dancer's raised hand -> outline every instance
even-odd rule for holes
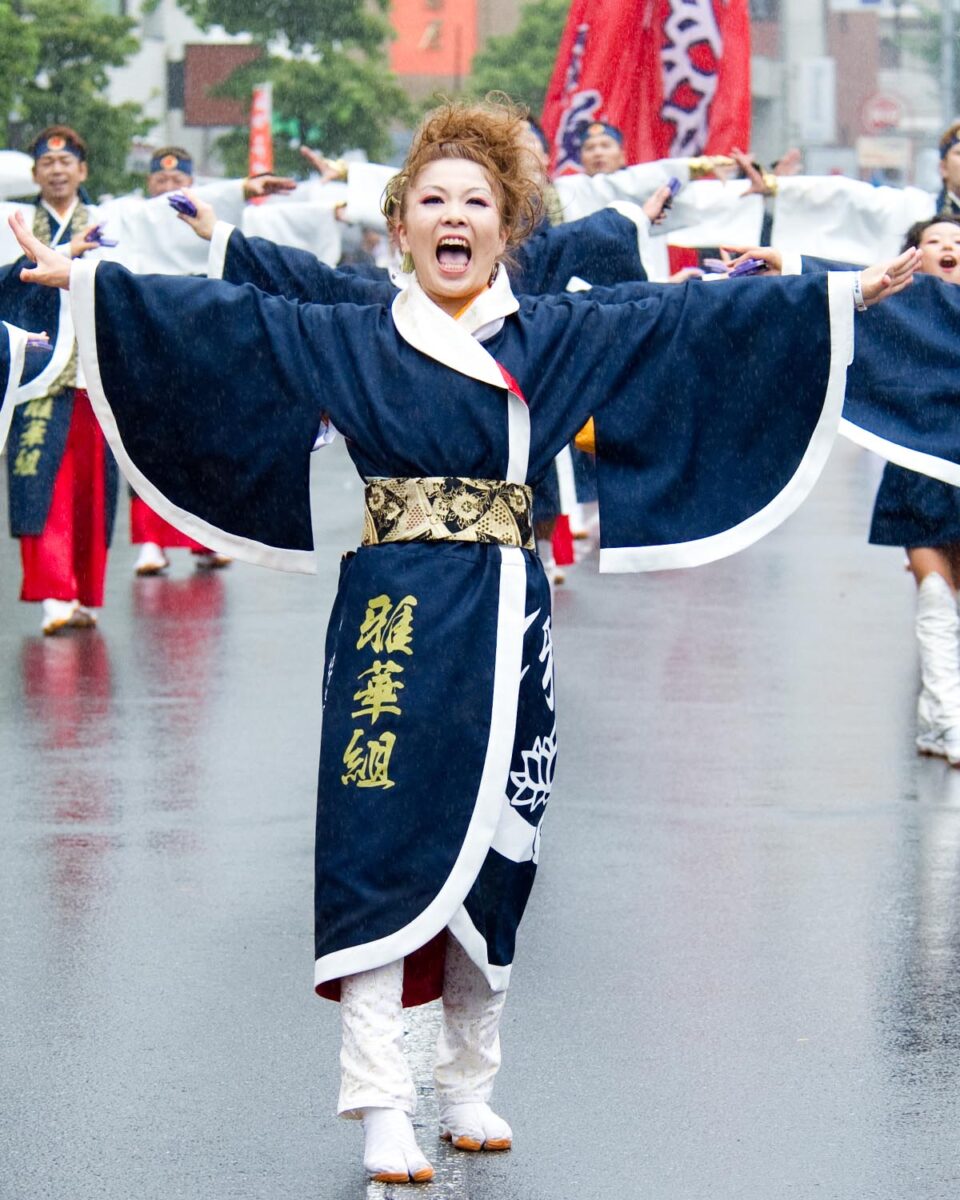
[[[920,264],[920,252],[915,248],[909,248],[896,258],[885,263],[874,265],[863,270],[860,275],[861,285],[864,303],[869,306],[886,299],[902,291],[913,282],[913,277]]]
[[[8,222],[11,229],[26,257],[36,264],[33,268],[25,268],[19,273],[22,282],[67,289],[70,283],[71,260],[42,243],[27,227],[22,214],[18,211],[9,217]]]

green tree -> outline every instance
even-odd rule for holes
[[[8,144],[24,150],[45,125],[62,122],[75,127],[88,143],[90,154],[90,191],[94,194],[127,190],[134,181],[124,168],[132,139],[150,128],[137,104],[111,105],[104,97],[110,66],[122,66],[140,45],[132,33],[134,21],[105,13],[91,0],[0,0],[0,75],[9,91],[0,93],[6,114],[14,114],[8,121]],[[5,13],[11,14],[22,29],[19,43],[7,43]],[[6,58],[19,47],[17,66],[8,74]]]
[[[201,25],[221,24],[231,33],[249,33],[264,48],[264,58],[236,70],[216,93],[248,100],[254,83],[264,79],[273,82],[275,168],[281,172],[303,173],[304,163],[298,152],[299,144],[310,144],[334,156],[349,148],[362,148],[372,157],[382,157],[389,151],[389,126],[410,116],[410,106],[395,77],[390,73],[383,48],[391,32],[385,14],[390,0],[229,0],[178,0]],[[247,130],[230,132],[217,142],[229,174],[244,171],[247,158]],[[267,56],[267,43],[284,36],[296,58]]]
[[[484,48],[474,57],[469,90],[472,95],[482,96],[491,91],[502,91],[517,102],[527,105],[534,116],[540,116],[570,7],[569,0],[529,0],[522,8],[518,26],[514,34],[490,38]]]
[[[293,51],[310,46],[321,47],[341,44],[369,52],[376,52],[391,33],[385,15],[390,0],[308,0],[267,0],[263,3],[253,0],[180,0],[181,6],[203,27],[220,24],[231,34],[248,33],[263,44],[282,34],[287,38]]]
[[[327,51],[319,62],[274,58],[262,59],[236,71],[218,92],[244,98],[249,96],[254,83],[269,79],[273,84],[275,170],[284,173],[302,173],[305,164],[297,149],[304,143],[334,157],[351,148],[362,148],[372,160],[383,159],[390,151],[389,127],[391,120],[404,120],[409,113],[409,103],[382,55],[359,56]],[[248,153],[248,131],[242,128],[222,137],[217,144],[228,174],[245,174]]]
[[[18,96],[19,81],[34,74],[36,66],[39,48],[35,32],[30,23],[26,22],[7,0],[0,0],[0,113],[9,114],[13,109]]]

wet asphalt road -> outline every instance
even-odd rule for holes
[[[960,773],[913,755],[913,589],[897,553],[864,544],[877,463],[842,444],[810,502],[782,530],[745,554],[707,568],[645,577],[599,577],[587,562],[558,596],[556,625],[562,752],[538,882],[522,934],[503,1030],[505,1059],[495,1102],[515,1127],[515,1151],[481,1160],[436,1149],[430,1090],[424,1090],[421,1138],[438,1165],[438,1182],[414,1194],[456,1200],[953,1200],[960,1189]],[[314,580],[240,567],[201,577],[178,551],[169,579],[134,581],[123,511],[101,631],[42,640],[35,608],[16,604],[19,574],[14,543],[0,542],[0,753],[3,825],[0,840],[0,1196],[5,1200],[348,1200],[413,1192],[365,1186],[357,1128],[334,1120],[338,1010],[311,995],[312,829],[323,631],[340,553],[359,531],[360,487],[339,447],[323,453],[315,486],[322,573]],[[420,1012],[410,1027],[414,1056],[425,1061],[431,1014]]]

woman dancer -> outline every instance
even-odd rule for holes
[[[960,489],[891,463],[886,466],[875,503],[869,539],[872,544],[904,547],[918,588],[915,627],[920,656],[921,688],[917,705],[917,749],[922,753],[946,758],[951,766],[960,766],[960,620],[957,609],[957,593],[960,586]],[[952,284],[960,284],[960,217],[947,213],[913,225],[905,237],[904,248],[919,248],[921,272]]]
[[[519,135],[522,116],[502,107],[448,106],[427,117],[389,194],[388,214],[416,276],[392,304],[303,304],[214,281],[136,278],[114,264],[73,272],[20,228],[21,245],[39,264],[23,278],[71,289],[79,342],[100,419],[128,478],[154,508],[206,543],[248,561],[310,570],[309,453],[328,418],[341,432],[367,487],[363,547],[345,558],[327,641],[316,847],[316,988],[342,1001],[340,1114],[363,1119],[365,1169],[374,1180],[429,1180],[433,1171],[414,1139],[414,1087],[402,1054],[401,1005],[444,997],[436,1071],[442,1135],[464,1150],[506,1150],[512,1130],[488,1105],[500,1059],[498,1029],[519,923],[539,860],[541,822],[554,777],[556,727],[549,587],[533,548],[530,489],[592,412],[603,450],[598,472],[616,570],[647,562],[689,566],[746,545],[785,517],[810,489],[834,435],[851,343],[856,281],[866,303],[908,285],[915,256],[857,276],[775,281],[691,293],[683,287],[619,304],[584,297],[514,298],[500,263],[540,217],[540,199]],[[766,396],[790,371],[790,408],[773,419]],[[172,369],[186,385],[169,394]],[[730,344],[751,348],[731,363]]]

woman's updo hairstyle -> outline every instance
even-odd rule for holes
[[[450,102],[428,113],[416,133],[404,165],[388,185],[383,199],[383,211],[391,232],[395,237],[404,210],[409,190],[425,166],[440,159],[465,159],[478,164],[485,170],[497,197],[503,231],[509,248],[518,245],[532,232],[544,215],[541,169],[534,154],[524,144],[526,112],[501,94],[492,93],[482,102]]]

